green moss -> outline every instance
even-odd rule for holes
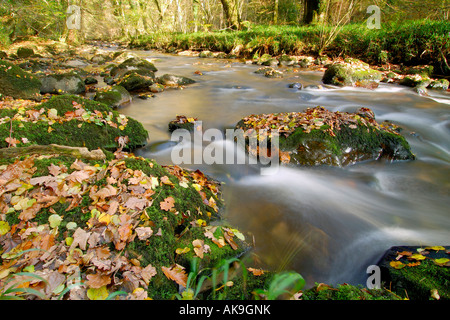
[[[378,289],[368,289],[361,286],[355,286],[347,284],[342,284],[338,285],[334,288],[333,286],[323,285],[316,284],[313,288],[303,291],[302,298],[304,300],[401,300],[400,297],[390,292],[386,288]]]
[[[392,287],[392,290],[402,297],[411,299],[412,300],[431,300],[431,290],[436,288],[441,299],[448,300],[450,299],[450,268],[436,265],[431,259],[422,260],[420,265],[412,267],[406,267],[399,269],[390,268],[390,282],[385,285]]]
[[[4,60],[0,60],[0,98],[4,96],[10,96],[16,99],[28,99],[35,100],[39,98],[40,96],[41,81],[36,77],[30,73],[23,70],[17,66]]]
[[[322,81],[327,84],[330,84],[340,86],[366,86],[370,84],[370,82],[379,81],[381,80],[382,76],[381,72],[373,69],[370,69],[367,65],[362,63],[353,65],[354,64],[344,64],[338,63],[330,66],[325,72]]]
[[[95,122],[74,120],[53,123],[49,125],[48,121],[39,120],[34,122],[20,121],[12,121],[12,131],[11,136],[19,140],[23,138],[27,138],[31,144],[38,144],[42,145],[51,144],[56,144],[80,147],[86,147],[89,149],[103,148],[111,150],[117,149],[119,145],[115,138],[122,136],[128,136],[129,141],[126,147],[132,149],[145,145],[148,136],[147,132],[139,122],[133,119],[128,117],[128,122],[121,131],[120,115],[104,104],[75,96],[67,95],[53,97],[48,101],[40,105],[37,109],[44,108],[46,114],[51,109],[56,109],[59,116],[63,116],[68,112],[72,112],[76,110],[73,105],[73,102],[80,103],[85,110],[88,117],[92,115]],[[0,147],[6,147],[9,145],[4,139],[10,136],[11,123],[7,122],[0,125]],[[116,127],[104,122],[107,117],[114,123]],[[103,116],[100,118],[95,115],[96,111],[101,112]]]

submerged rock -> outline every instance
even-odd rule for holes
[[[254,115],[244,118],[236,124],[236,129],[242,129],[246,138],[251,138],[256,132],[259,142],[268,139],[269,146],[271,141],[269,130],[273,129],[280,134],[279,141],[280,160],[285,163],[310,166],[322,165],[345,166],[359,161],[384,158],[391,160],[410,160],[415,159],[405,138],[398,133],[399,128],[392,124],[385,122],[378,124],[372,111],[367,108],[361,108],[355,113],[331,112],[321,106],[312,109],[308,108],[305,112],[298,112]],[[251,150],[247,140],[245,148],[251,154],[255,154],[257,150]]]
[[[345,62],[336,63],[328,67],[324,74],[322,80],[325,84],[329,84],[339,86],[349,86],[371,88],[376,88],[383,77],[380,71],[372,69],[368,64],[356,59],[346,59]]]
[[[41,96],[40,95],[41,81],[34,75],[23,70],[19,67],[13,64],[6,61],[0,60],[0,96],[9,96],[16,99],[22,99],[39,100]]]

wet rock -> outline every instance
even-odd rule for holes
[[[150,76],[154,77],[154,72],[157,72],[157,68],[150,62],[144,59],[133,57],[134,58],[129,58],[117,66],[113,67],[110,72],[110,75],[115,78],[121,77],[128,73],[132,72],[132,71],[136,72],[141,75]]]
[[[305,57],[307,58],[303,58],[298,62],[300,66],[300,67],[305,68],[307,68],[311,66],[314,62],[314,58],[310,57]]]
[[[283,73],[282,72],[275,69],[267,66],[268,67],[262,67],[255,71],[255,73],[259,74],[263,74],[265,77],[272,78],[281,78],[283,77]]]
[[[292,83],[287,86],[290,88],[300,90],[304,87],[303,86],[301,83],[297,82],[293,83]]]
[[[277,59],[268,54],[264,54],[257,60],[257,64],[267,66],[274,67],[278,66],[279,62]]]
[[[164,86],[158,83],[154,83],[154,84],[150,86],[150,92],[155,93],[159,93],[164,91]]]
[[[431,84],[431,79],[426,76],[423,76],[419,74],[415,74],[413,75],[409,75],[405,76],[402,80],[400,80],[399,84],[411,87],[421,87],[425,88],[429,85]]]
[[[38,100],[42,97],[40,95],[41,81],[37,77],[32,74],[25,71],[19,67],[13,64],[6,61],[0,60],[0,96],[10,96],[16,99],[25,99]]]
[[[440,90],[448,90],[449,86],[449,81],[445,79],[441,79],[437,80],[434,80],[429,84],[427,88],[429,89]]]
[[[175,120],[170,121],[168,125],[169,132],[172,132],[178,129],[185,129],[192,132],[194,130],[194,126],[195,126],[194,122],[198,120],[197,118],[189,118],[183,115],[179,116],[177,116]]]
[[[150,76],[148,76],[142,75],[135,71],[131,71],[133,72],[128,73],[122,77],[116,82],[117,84],[122,86],[127,90],[130,92],[134,92],[139,91],[148,90],[150,86],[154,84],[154,78]]]
[[[369,108],[363,108],[354,113],[331,112],[321,106],[312,109],[308,108],[305,112],[299,112],[253,115],[244,118],[236,124],[236,129],[242,129],[246,138],[252,137],[255,133],[262,133],[257,138],[260,143],[267,138],[269,146],[271,141],[268,131],[260,131],[263,129],[268,130],[272,129],[279,132],[279,158],[281,162],[307,166],[327,165],[336,166],[344,166],[365,160],[373,160],[384,158],[391,160],[411,160],[415,159],[405,138],[399,134],[397,127],[393,124],[377,124],[374,114]],[[246,150],[251,154],[255,154],[255,150],[251,150],[247,140]]]
[[[65,73],[61,74],[52,74],[45,76],[41,79],[42,85],[39,91],[43,94],[49,93],[54,94],[67,94],[65,93],[74,94],[78,94],[82,93],[86,91],[85,83],[79,75],[74,73]]]
[[[183,76],[168,74],[161,75],[163,76],[157,78],[156,82],[165,86],[178,86],[191,84],[195,83],[195,80]]]
[[[279,59],[279,61],[280,65],[285,66],[293,66],[296,62],[297,64],[297,60],[293,57],[283,54]]]
[[[130,93],[123,87],[119,85],[110,88],[98,90],[94,97],[94,100],[105,104],[112,108],[117,108],[129,104],[132,100]]]
[[[98,81],[95,77],[89,76],[85,78],[84,81],[86,85],[88,85],[97,84],[98,82]]]
[[[346,61],[333,64],[328,67],[324,74],[322,80],[325,84],[329,84],[339,86],[349,86],[371,88],[377,87],[382,78],[382,74],[380,71],[372,69],[368,64],[356,59],[346,59]]]
[[[404,69],[404,74],[409,75],[419,75],[423,77],[428,77],[429,79],[432,75],[434,70],[434,67],[430,65],[417,65],[419,66],[408,67]]]

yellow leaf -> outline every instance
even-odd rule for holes
[[[401,268],[405,267],[405,263],[404,265],[401,261],[391,261],[390,264],[390,266],[396,269],[403,269]]]
[[[108,297],[109,293],[106,287],[107,286],[103,286],[99,288],[89,288],[87,291],[87,295],[90,300],[104,300]]]
[[[429,247],[424,248],[428,250],[433,250],[437,251],[441,250],[445,250],[446,249],[442,246],[433,246]]]
[[[2,236],[9,232],[10,231],[10,227],[8,222],[4,221],[0,221],[0,235]]]
[[[422,260],[426,259],[426,257],[420,254],[414,254],[409,258],[417,260]]]
[[[182,254],[186,253],[190,251],[190,248],[188,247],[184,247],[186,248],[177,248],[176,251],[177,254]]]

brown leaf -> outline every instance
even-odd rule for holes
[[[70,250],[74,249],[77,245],[81,248],[79,249],[85,250],[87,241],[89,238],[91,233],[89,232],[87,232],[79,227],[74,233],[72,237],[74,239],[70,247]]]
[[[137,235],[140,240],[145,240],[149,238],[153,233],[153,230],[149,227],[137,227],[135,230]]]
[[[142,269],[141,274],[142,278],[147,285],[148,285],[151,278],[157,274],[156,268],[149,264],[149,265]]]
[[[174,281],[178,284],[186,288],[187,286],[187,277],[188,277],[184,269],[186,269],[185,268],[177,264],[175,264],[170,267],[160,267],[167,278]]]
[[[91,274],[87,275],[88,282],[87,280],[86,283],[90,288],[94,288],[97,289],[103,286],[107,285],[111,283],[111,279],[109,275],[106,275],[100,272],[95,273],[97,274]]]
[[[264,270],[262,269],[257,269],[250,267],[249,267],[246,269],[254,274],[252,275],[259,276],[264,274]]]
[[[42,205],[36,202],[32,205],[32,206],[22,211],[19,215],[19,219],[23,221],[27,221],[33,219],[40,210]]]
[[[173,197],[167,197],[164,201],[160,202],[160,208],[165,211],[168,211],[174,207],[174,203],[175,201]]]

